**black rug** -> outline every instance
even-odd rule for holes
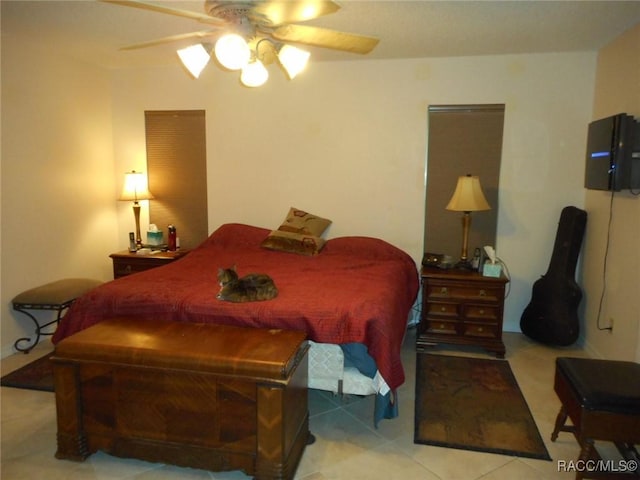
[[[424,444],[540,459],[551,460],[528,406],[507,361],[417,353],[417,366],[414,443]]]
[[[54,392],[54,388],[53,367],[50,358],[54,353],[49,353],[14,371],[4,376],[0,380],[0,385],[4,387],[10,387],[35,390]]]

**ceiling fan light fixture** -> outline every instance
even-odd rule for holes
[[[241,77],[246,85],[257,86],[265,82],[269,74],[264,67],[278,60],[290,80],[294,78],[306,67],[310,53],[288,44],[299,44],[361,54],[368,54],[379,42],[378,38],[297,23],[336,13],[341,7],[335,0],[205,0],[205,14],[172,7],[144,0],[102,0],[107,2],[186,18],[213,26],[210,30],[171,35],[167,37],[123,47],[126,50],[148,47],[171,42],[182,42],[188,40],[199,42],[206,38],[218,38],[213,46],[206,39],[203,44],[179,50],[178,54],[184,66],[193,77],[197,78],[213,56],[221,68],[232,71],[244,69],[251,62],[256,64],[243,71]],[[264,43],[268,48],[262,52],[258,47]]]
[[[268,72],[267,70],[261,61],[256,59],[256,60],[252,62],[247,64],[242,70],[241,79],[242,84],[248,87],[258,87],[262,85],[267,81],[268,77]]]
[[[215,45],[214,51],[217,59],[221,65],[230,70],[239,70],[246,66],[249,62],[251,54],[249,46],[242,36],[235,34],[226,34],[219,38]]]
[[[306,51],[290,45],[283,45],[280,49],[278,56],[279,61],[287,73],[290,79],[294,79],[306,66],[310,56],[310,53]]]
[[[194,78],[198,78],[200,74],[209,61],[210,59],[210,55],[202,44],[197,44],[178,50],[177,53],[182,63]]]

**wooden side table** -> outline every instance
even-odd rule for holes
[[[473,345],[482,347],[495,353],[498,358],[503,358],[506,351],[502,337],[505,284],[510,280],[503,276],[496,278],[482,276],[479,272],[450,269],[446,270],[435,268],[423,267],[421,271],[422,287],[422,310],[416,343],[418,349],[441,344]]]
[[[113,269],[114,279],[165,265],[180,258],[188,253],[188,250],[181,250],[161,252],[155,254],[141,255],[134,252],[130,252],[125,250],[125,251],[114,253],[110,255],[113,262]]]

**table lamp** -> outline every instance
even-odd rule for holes
[[[139,201],[153,199],[154,197],[148,189],[147,177],[141,172],[136,172],[135,170],[126,173],[122,192],[119,198],[122,201],[134,201],[133,207],[136,229],[136,246],[139,250],[142,246],[140,227],[140,208]]]
[[[459,177],[452,197],[446,207],[447,210],[463,212],[462,221],[463,233],[461,257],[455,267],[462,269],[472,269],[471,264],[468,259],[468,242],[469,230],[471,222],[471,211],[478,211],[489,210],[491,209],[483,193],[479,179],[480,177],[469,175]]]

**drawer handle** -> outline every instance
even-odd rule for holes
[[[483,289],[482,288],[479,292],[479,296],[483,297],[486,296],[486,291]]]
[[[485,312],[484,309],[480,309],[479,313],[482,315],[484,315]]]
[[[444,324],[440,324],[440,329],[443,330],[444,330],[445,326]]]
[[[483,332],[483,327],[478,327],[477,331],[479,332]]]
[[[441,312],[446,312],[446,308],[444,306],[442,307],[441,308]]]
[[[131,265],[127,265],[125,268],[125,272],[130,273],[131,273],[132,269]]]
[[[447,287],[441,287],[440,293],[444,295],[448,295],[448,291]]]

